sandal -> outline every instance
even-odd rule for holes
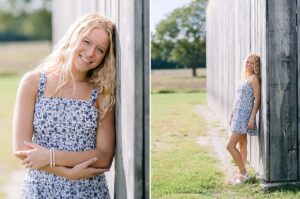
[[[250,179],[251,177],[247,172],[246,174],[242,175],[244,174],[238,174],[238,176],[234,177],[232,182],[229,184],[236,185],[240,185],[244,183]]]
[[[235,184],[235,182],[239,176],[239,173],[236,174],[236,175],[226,182],[231,185]]]

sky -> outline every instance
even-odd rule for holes
[[[150,32],[154,32],[155,31],[155,27],[159,22],[160,21],[165,18],[167,14],[168,14],[175,9],[182,6],[189,4],[190,1],[191,3],[191,0],[150,0]]]

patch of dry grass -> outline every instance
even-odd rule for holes
[[[51,43],[47,41],[37,41],[33,42],[31,41],[29,42],[7,42],[9,43],[4,42],[0,43],[0,73],[17,73],[19,74],[29,70],[35,67],[40,61],[42,59],[51,52]]]
[[[206,91],[206,69],[197,69],[197,76],[195,77],[192,76],[192,70],[190,69],[166,69],[164,70],[152,70],[151,73],[151,89],[152,93],[167,92],[197,92]]]

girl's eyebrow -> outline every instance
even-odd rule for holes
[[[90,42],[95,43],[94,41],[87,37],[84,38],[90,41]],[[105,50],[107,50],[107,49],[100,45],[96,45],[96,46],[101,48]]]

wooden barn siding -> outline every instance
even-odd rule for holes
[[[299,29],[300,11],[300,1],[298,0],[297,1],[297,74],[298,72],[297,77],[297,96],[298,108],[298,118],[297,116],[298,122],[298,135],[297,133],[298,139],[298,169],[300,169],[300,149],[300,80],[299,74],[300,76],[300,63],[299,59],[300,55],[300,33]],[[300,170],[298,170],[298,181],[300,178]]]
[[[149,198],[149,96],[149,0],[131,0],[127,1],[113,0],[91,0],[87,1],[81,0],[67,0],[61,1],[57,0],[53,0],[53,42],[56,43],[73,21],[80,16],[89,12],[97,12],[106,16],[115,22],[117,39],[116,43],[117,53],[117,77],[119,81],[117,82],[116,117],[117,142],[116,152],[112,169],[106,174],[110,191],[113,198]]]
[[[297,49],[296,16],[296,8],[297,10],[296,0],[292,0],[287,3],[286,1],[268,1],[268,18],[269,20],[267,25],[268,29],[268,58],[270,93],[270,155],[269,159],[270,163],[270,181],[295,180],[299,179],[298,176],[298,147],[297,134],[298,130],[297,119]]]
[[[248,136],[249,142],[248,148],[249,150],[249,158],[250,163],[261,176],[265,179],[267,179],[269,161],[266,159],[269,153],[268,142],[269,141],[268,134],[268,116],[267,118],[268,106],[267,98],[268,87],[266,71],[267,68],[266,59],[267,61],[266,50],[266,1],[252,0],[250,3],[250,48],[251,52],[255,52],[261,55],[262,60],[261,69],[261,77],[262,81],[261,94],[261,107],[256,117],[256,119],[258,126],[258,136]]]
[[[262,91],[264,92],[260,112],[267,113],[266,98],[267,91],[266,64],[266,25],[265,21],[266,17],[266,2],[258,0],[245,1],[233,0],[223,1],[225,0],[210,0],[207,9],[207,76],[208,104],[213,110],[222,122],[224,126],[228,127],[228,116],[233,104],[236,91],[239,84],[245,57],[250,52],[255,52],[261,55],[262,59]],[[250,154],[248,158],[253,166],[261,175],[265,175],[267,168],[266,159],[268,151],[267,145],[268,137],[262,132],[268,132],[267,114],[260,114],[257,118],[257,123],[260,118],[259,131],[259,136],[249,138],[250,142],[249,146]],[[261,144],[257,143],[259,138]]]
[[[230,110],[234,99],[235,91],[239,83],[242,62],[248,52],[255,52],[260,54],[262,59],[261,71],[262,81],[262,98],[260,111],[257,120],[257,122],[259,117],[259,135],[255,137],[250,137],[250,143],[249,147],[250,151],[249,159],[251,164],[259,173],[266,182],[293,181],[299,180],[299,162],[300,158],[299,147],[299,115],[300,108],[297,109],[300,92],[300,84],[298,80],[298,52],[300,52],[298,34],[296,30],[297,23],[296,16],[300,22],[299,11],[300,7],[296,0],[287,1],[279,0],[275,1],[269,0],[264,1],[254,0],[243,2],[236,0],[227,1],[217,0],[210,0],[207,9],[207,51],[208,101],[209,105],[216,113],[225,126],[227,125],[228,114]]]

